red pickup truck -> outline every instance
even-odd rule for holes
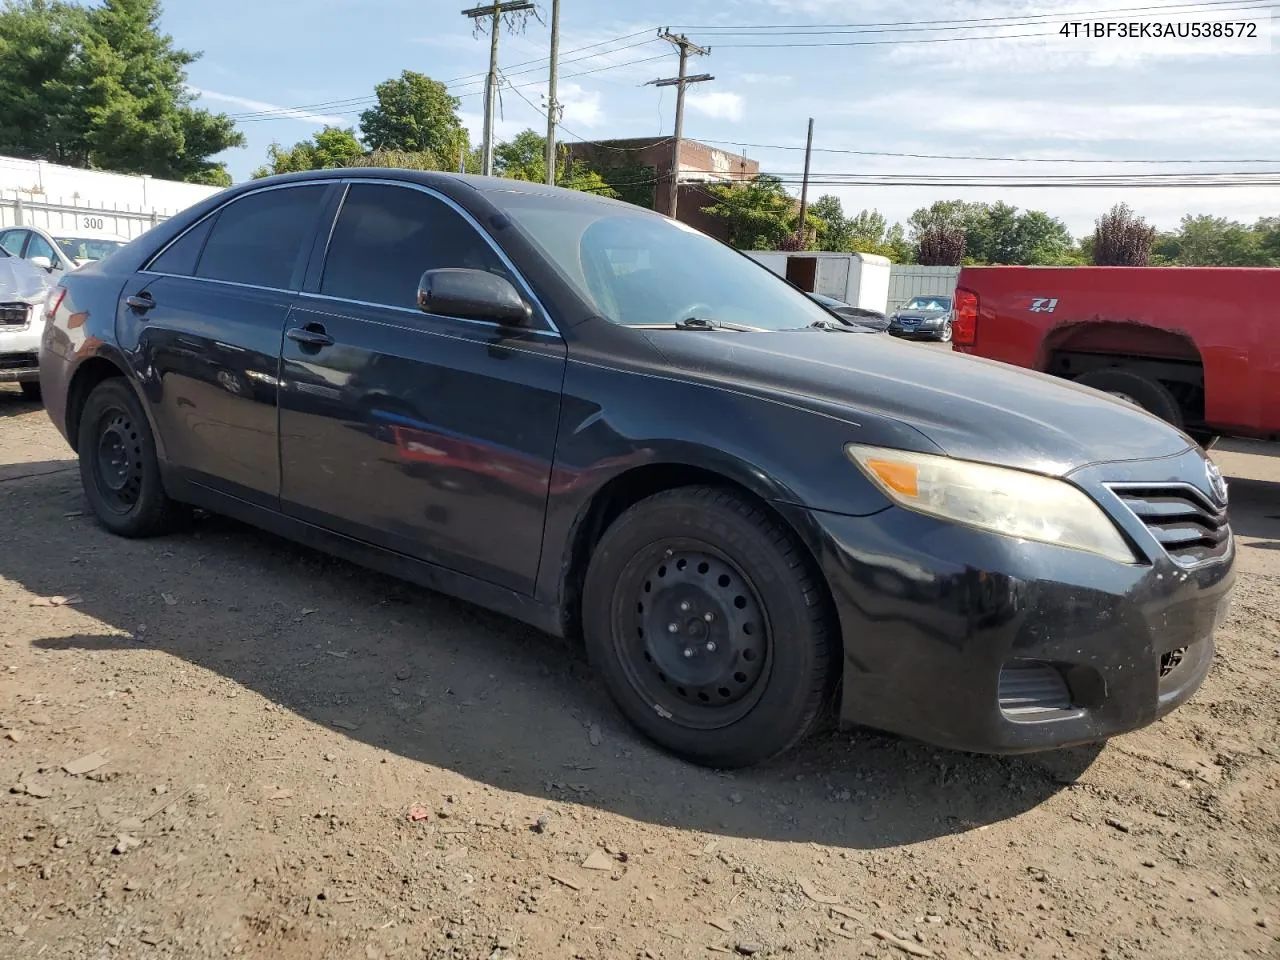
[[[963,267],[957,282],[953,330],[955,350],[1052,374],[1122,397],[1180,427],[1206,446],[1221,435],[1280,440],[1280,268],[1106,267],[1001,267]]]

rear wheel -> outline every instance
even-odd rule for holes
[[[583,626],[589,655],[617,705],[633,724],[659,745],[693,762],[723,768],[748,766],[784,752],[810,732],[819,720],[835,667],[825,600],[809,561],[788,530],[758,508],[732,493],[703,486],[662,492],[631,507],[606,532],[591,559],[584,587]]]
[[[144,411],[129,385],[119,377],[106,380],[96,386],[90,394],[80,417],[78,443],[80,473],[85,495],[95,516],[111,532],[121,536],[138,538],[159,535],[170,531],[176,524],[181,508],[166,495],[161,480],[154,442]]]
[[[19,385],[24,399],[37,402],[42,399],[41,386],[38,381],[22,381]]]
[[[1075,379],[1075,382],[1106,392],[1142,408],[1181,429],[1185,421],[1181,410],[1172,393],[1160,383],[1134,371],[1118,368],[1106,368],[1086,373]]]

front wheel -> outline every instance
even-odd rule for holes
[[[134,538],[150,537],[169,532],[176,524],[180,509],[166,494],[162,484],[153,436],[141,404],[124,378],[115,377],[104,381],[94,388],[86,402],[80,418],[77,447],[82,485],[92,511],[102,525],[117,535]]]
[[[938,340],[943,343],[952,342],[953,334],[952,322],[948,320],[944,322],[938,337]]]
[[[592,556],[584,586],[583,627],[589,656],[623,714],[651,740],[692,762],[719,768],[747,767],[782,753],[806,736],[819,721],[834,672],[834,647],[825,597],[804,550],[780,523],[734,493],[707,487],[689,487],[662,492],[631,507],[607,530]]]

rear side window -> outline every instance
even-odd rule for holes
[[[419,281],[424,271],[440,268],[470,268],[495,272],[512,279],[491,246],[459,213],[439,199],[416,189],[385,185],[353,184],[347,194],[330,243],[320,292],[327,296],[414,309]]]
[[[195,275],[205,278],[280,289],[295,289],[299,286],[328,185],[310,185],[263,191],[232,202],[219,212],[199,260]]]
[[[150,263],[147,269],[152,272],[168,274],[176,276],[189,276],[194,275],[199,257],[212,227],[217,218],[216,215],[208,217],[181,237]]]

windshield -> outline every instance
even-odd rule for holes
[[[670,326],[689,317],[768,330],[797,329],[816,323],[832,324],[832,317],[808,297],[765,268],[691,227],[648,213],[590,199],[513,191],[491,196],[529,240],[546,256],[562,275],[604,318],[628,326]]]
[[[65,255],[74,260],[81,260],[94,261],[103,259],[123,246],[120,241],[101,238],[63,237],[58,237],[54,239]]]
[[[913,298],[905,305],[904,309],[911,310],[940,312],[951,310],[951,298],[935,296],[922,296]]]

